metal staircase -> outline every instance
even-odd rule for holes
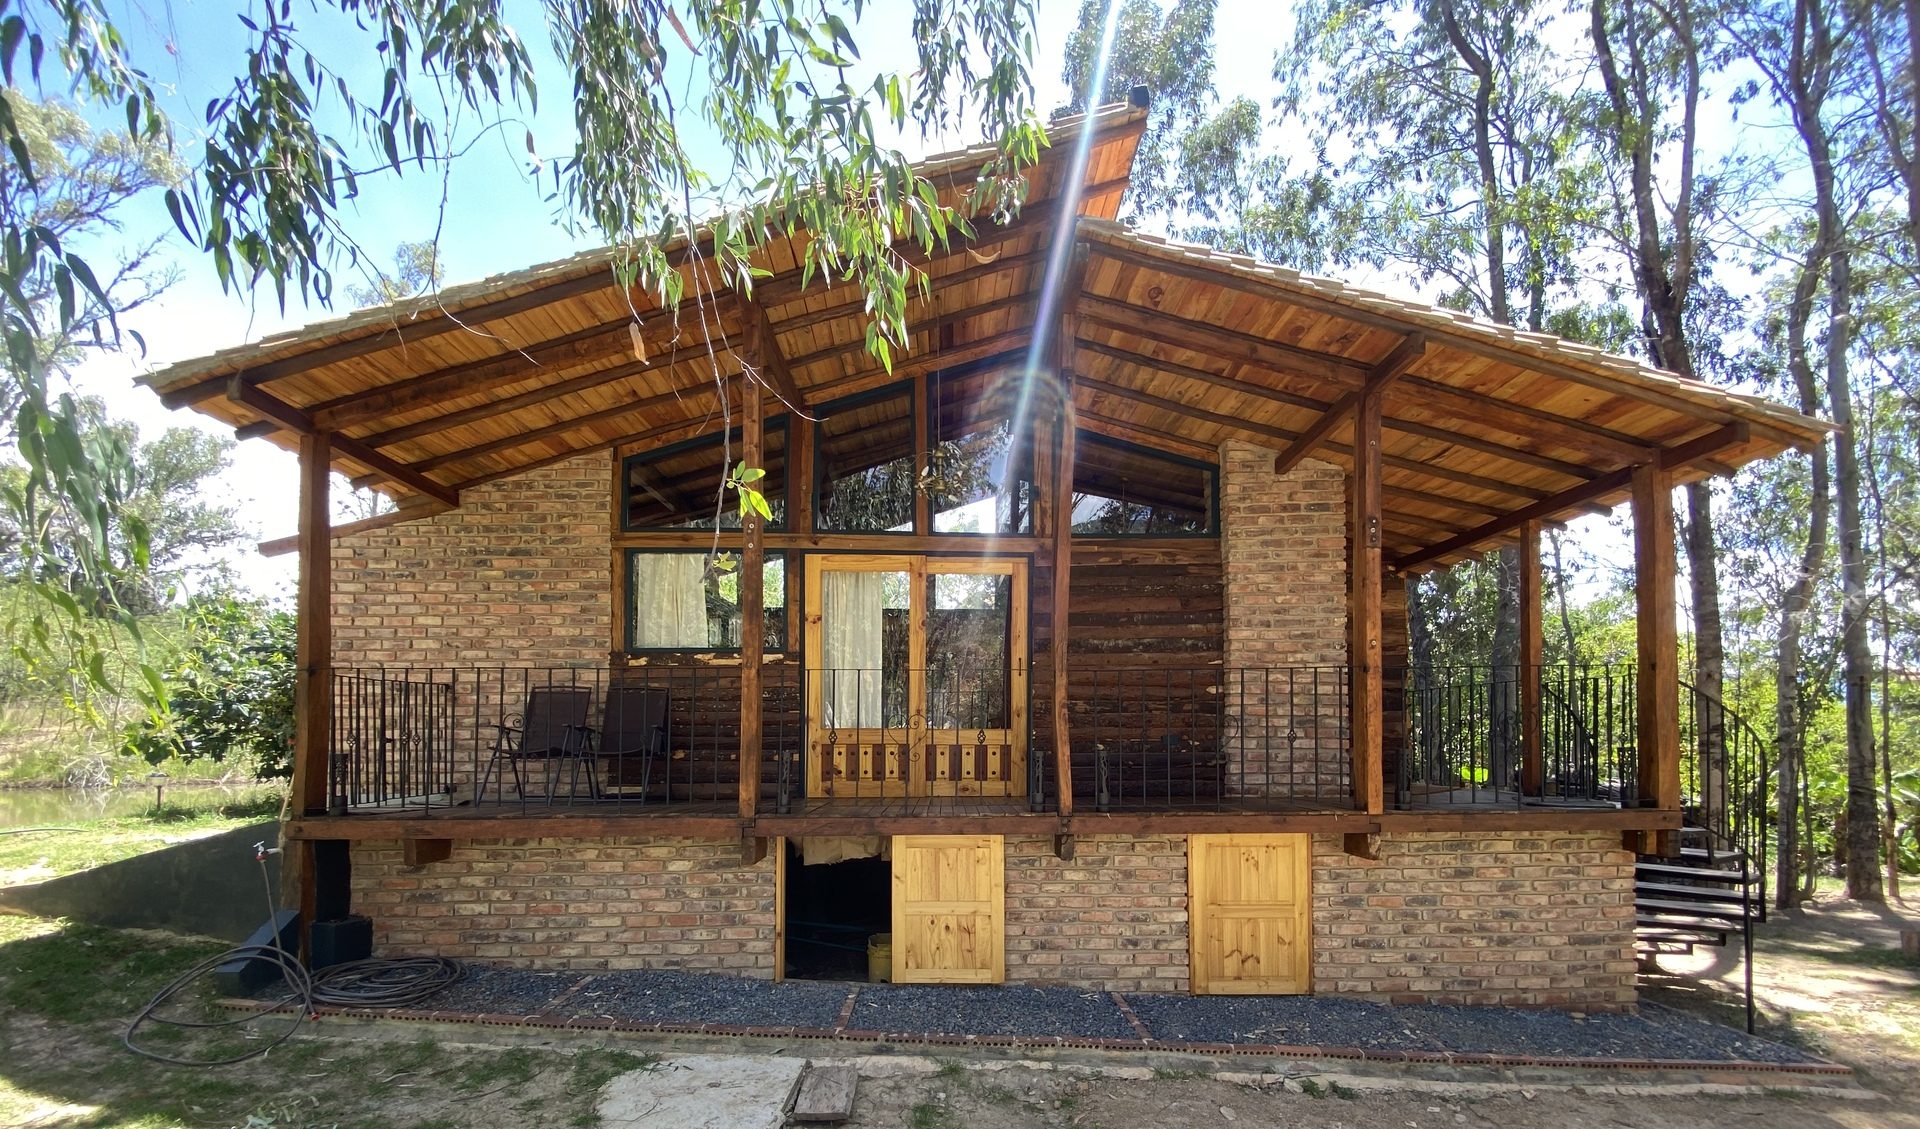
[[[1635,866],[1636,945],[1643,954],[1692,953],[1698,948],[1741,945],[1748,1032],[1753,1032],[1755,1019],[1752,980],[1753,927],[1766,921],[1766,869],[1769,759],[1766,745],[1748,723],[1718,700],[1683,683],[1685,713],[1682,720],[1683,784],[1688,800],[1678,857],[1640,855]],[[1703,738],[1717,729],[1725,751],[1720,772],[1702,764]]]

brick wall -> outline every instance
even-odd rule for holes
[[[612,641],[608,456],[596,453],[465,492],[459,510],[334,541],[334,651],[337,664],[377,663],[551,665],[606,661]]]
[[[1349,794],[1346,740],[1347,587],[1344,471],[1311,458],[1283,477],[1273,474],[1275,451],[1235,440],[1220,449],[1220,500],[1223,562],[1225,663],[1229,671],[1265,672],[1250,679],[1230,673],[1228,709],[1241,720],[1239,741],[1229,741],[1229,787],[1250,793],[1343,797]]]
[[[775,862],[771,856],[753,867],[741,867],[739,842],[692,839],[620,841],[547,839],[455,842],[451,858],[418,869],[405,866],[398,843],[355,843],[352,856],[353,909],[374,919],[376,949],[384,955],[436,954],[493,965],[571,969],[685,969],[766,978],[774,976]]]
[[[1314,848],[1314,976],[1316,993],[1358,995],[1390,1001],[1538,1005],[1610,1010],[1631,1007],[1635,1000],[1632,856],[1621,849],[1616,833],[1421,834],[1380,837],[1380,862],[1366,862],[1343,853],[1339,836],[1316,836]]]
[[[1189,957],[1185,836],[1078,836],[1073,861],[1057,859],[1050,837],[1006,840],[1006,961],[1008,982],[1052,983],[1122,991],[1187,992]]]

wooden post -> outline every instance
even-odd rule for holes
[[[1672,502],[1672,473],[1656,465],[1633,467],[1632,480],[1636,570],[1635,581],[1637,634],[1636,709],[1640,805],[1673,812],[1681,809],[1678,663],[1679,659],[1675,601],[1676,562]],[[1667,830],[1656,833],[1653,854],[1677,854],[1678,832]]]
[[[1519,552],[1518,600],[1519,608],[1519,697],[1521,724],[1522,791],[1526,795],[1539,796],[1544,786],[1542,688],[1544,653],[1542,618],[1541,520],[1535,519],[1522,524]]]
[[[323,814],[327,807],[331,744],[331,522],[330,511],[331,437],[325,433],[305,433],[300,442],[300,492],[297,517],[300,554],[296,598],[296,636],[295,731],[290,792],[292,813],[303,815]],[[299,909],[299,951],[304,960],[317,907],[317,871],[314,843],[309,840],[288,841],[283,837],[282,898]]]
[[[1371,814],[1384,811],[1383,729],[1384,703],[1381,600],[1383,573],[1381,507],[1381,451],[1382,395],[1377,388],[1361,396],[1355,406],[1354,466],[1349,503],[1349,655],[1351,684],[1349,708],[1353,796],[1356,808]]]
[[[1070,726],[1068,712],[1069,673],[1068,650],[1072,540],[1072,503],[1077,423],[1070,376],[1063,373],[1059,441],[1055,449],[1052,515],[1051,635],[1052,683],[1052,726],[1058,796],[1058,812],[1063,821],[1071,817],[1073,806]]]
[[[296,729],[292,784],[293,810],[304,815],[323,814],[327,806],[329,756],[331,751],[331,593],[330,484],[331,437],[326,433],[303,434],[300,449],[300,492],[298,518],[300,557],[297,585],[296,652]]]
[[[744,828],[755,816],[764,753],[763,744],[764,574],[765,555],[763,519],[750,509],[742,517],[742,551],[738,579],[741,680],[738,809]],[[766,349],[772,345],[764,332],[751,327],[747,333],[742,376],[743,436],[741,460],[749,468],[764,468],[764,398],[757,374]],[[766,486],[764,477],[757,485]]]

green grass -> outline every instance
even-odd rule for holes
[[[912,1129],[955,1129],[958,1123],[951,1112],[943,1106],[930,1102],[921,1102],[910,1109],[908,1125]]]
[[[142,854],[173,843],[276,817],[280,810],[282,791],[279,786],[264,785],[237,796],[229,794],[195,795],[193,789],[175,790],[160,810],[60,824],[75,830],[33,831],[0,834],[0,885],[37,880],[72,873]]]
[[[605,1048],[573,1054],[535,1047],[447,1048],[426,1037],[397,1042],[329,1037],[324,1025],[309,1025],[267,1056],[213,1070],[172,1067],[129,1055],[119,1043],[126,1020],[166,982],[220,947],[155,933],[112,930],[24,917],[0,916],[0,1124],[18,1124],[45,1116],[50,1107],[78,1107],[51,1121],[69,1129],[178,1129],[182,1126],[238,1126],[250,1129],[357,1129],[470,1124],[476,1103],[498,1113],[521,1110],[520,1123],[593,1128],[597,1094],[613,1076],[649,1065],[650,1057]],[[156,1028],[140,1042],[191,1056],[225,1044],[207,1035]]]

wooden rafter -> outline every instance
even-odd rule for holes
[[[402,463],[347,436],[331,435],[331,451],[411,490],[449,506],[458,506],[459,490],[432,479],[420,468]],[[281,401],[262,388],[242,383],[236,379],[230,382],[229,397],[249,409],[303,436],[326,433],[305,413]]]
[[[1404,375],[1422,356],[1427,346],[1424,335],[1414,334],[1407,337],[1369,372],[1362,387],[1346,394],[1336,401],[1299,437],[1275,458],[1275,474],[1286,474],[1309,456],[1328,439],[1333,431],[1351,417],[1363,397],[1380,395],[1390,383]]]
[[[1345,320],[1364,327],[1405,332],[1410,328],[1408,318],[1372,310],[1273,281],[1247,278],[1176,257],[1143,252],[1098,236],[1094,238],[1095,253],[1116,261]],[[1479,358],[1517,365],[1536,373],[1717,423],[1734,422],[1734,416],[1727,410],[1671,390],[1626,382],[1613,375],[1591,372],[1549,358],[1530,355],[1521,360],[1498,343],[1474,334],[1449,329],[1438,323],[1419,327],[1437,344]],[[1785,431],[1764,427],[1755,432],[1787,446],[1801,446],[1806,440]]]
[[[1045,256],[1045,247],[1041,246],[1017,255],[1003,255],[929,280],[932,287],[941,288],[962,285],[1042,262]],[[779,319],[775,324],[776,332],[785,334],[844,319],[861,317],[869,305],[864,293],[852,297],[817,310]],[[1010,239],[1035,229],[1024,229],[1004,238]],[[756,298],[760,298],[760,291],[756,289]]]
[[[954,324],[971,318],[1030,305],[1037,301],[1038,295],[1029,291],[950,311],[926,313],[908,323],[907,330],[909,338],[944,324]],[[821,363],[867,350],[867,343],[864,337],[843,342],[792,358],[789,363],[794,370],[804,370]]]

